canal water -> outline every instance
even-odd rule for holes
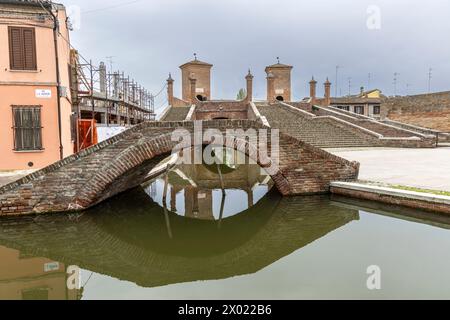
[[[0,299],[351,299],[383,299],[450,298],[450,218],[402,208],[330,196],[282,197],[276,191],[270,178],[256,165],[227,166],[181,165],[173,168],[167,176],[161,176],[143,186],[120,195],[83,213],[0,218]]]

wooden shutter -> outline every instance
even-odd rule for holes
[[[22,28],[23,35],[24,61],[24,69],[27,70],[35,70],[37,69],[36,62],[36,49],[35,34],[35,30],[32,28]]]
[[[36,55],[36,45],[35,32],[34,28],[9,27],[10,67],[11,70],[37,70]]]
[[[23,48],[23,44],[22,33],[21,28],[9,27],[9,32],[10,54],[10,68],[13,70],[23,70],[24,66]]]

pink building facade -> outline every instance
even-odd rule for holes
[[[44,9],[37,1],[7,1],[0,4],[0,161],[0,171],[37,169],[42,168],[64,157],[71,155],[74,150],[72,130],[71,126],[72,104],[70,92],[70,47],[66,11],[62,5],[45,3]],[[54,32],[55,20],[58,20],[58,28]]]

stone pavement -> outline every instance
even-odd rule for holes
[[[33,170],[29,171],[15,171],[1,172],[0,170],[0,187],[7,184],[11,182],[13,182],[33,172]]]
[[[361,163],[360,174],[359,178],[362,180],[376,181],[385,183],[398,184],[431,189],[450,191],[450,147],[443,147],[434,149],[408,149],[386,148],[356,148],[334,149],[328,149],[326,150],[336,155],[352,161],[357,161]]]

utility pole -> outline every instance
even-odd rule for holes
[[[428,77],[428,93],[431,93],[431,89],[432,73],[433,69],[431,68],[429,68]]]
[[[350,77],[348,77],[348,90],[349,88],[348,92],[348,96],[351,96],[351,82],[352,78]]]
[[[396,72],[394,74],[393,85],[394,83],[394,96],[397,96],[397,87],[398,77],[400,74]]]
[[[409,95],[409,89],[411,86],[411,84],[407,83],[406,86],[406,95]]]
[[[108,98],[108,92],[110,88],[110,73],[109,75],[107,71],[105,71],[106,75],[106,83],[105,98],[106,116],[106,124],[108,128],[109,126],[110,118],[109,120],[110,114],[110,105],[111,105]]]
[[[341,66],[337,65],[336,67],[336,71],[335,86],[335,97],[339,96],[338,95],[338,73],[340,68],[342,68]]]
[[[370,90],[371,86],[371,82],[372,74],[370,73],[368,73],[368,85],[367,90]]]

